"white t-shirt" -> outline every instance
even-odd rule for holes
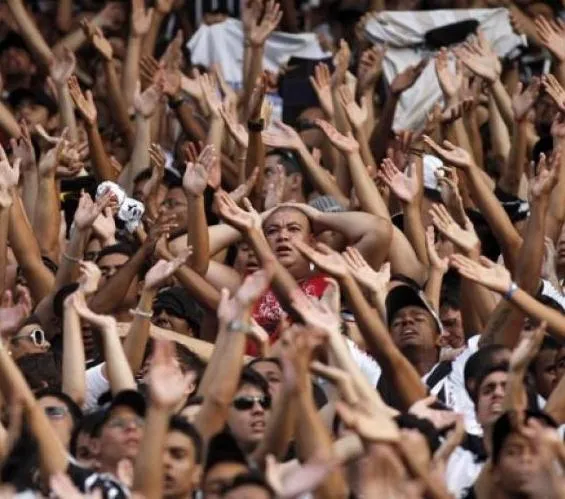
[[[100,364],[91,368],[86,371],[86,392],[84,404],[82,408],[84,413],[90,413],[95,411],[99,408],[98,401],[100,396],[110,390],[110,386],[109,382],[102,372],[103,367],[105,363]]]

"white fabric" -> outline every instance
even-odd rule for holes
[[[98,404],[98,400],[100,396],[110,390],[109,382],[102,372],[103,367],[106,363],[103,363],[91,368],[86,371],[86,390],[85,401],[83,407],[83,412],[88,413],[94,412],[99,408]]]
[[[211,25],[201,25],[187,44],[191,52],[192,63],[207,66],[217,63],[221,67],[225,80],[235,85],[242,82],[244,37],[241,21],[229,18],[224,22]],[[280,32],[274,32],[265,43],[264,58],[263,64],[265,69],[274,72],[278,71],[288,60],[292,56],[308,59],[319,60],[331,56],[320,48],[316,35],[312,33],[296,34],[291,34]]]
[[[445,473],[445,477],[448,489],[456,498],[460,499],[464,497],[465,493],[475,482],[485,462],[477,462],[476,457],[473,453],[461,447],[457,447],[448,460]]]
[[[346,337],[346,342],[350,353],[353,359],[372,387],[376,387],[382,371],[380,367],[377,363],[371,356],[359,349],[357,345],[350,339]]]
[[[425,46],[425,34],[432,29],[469,19],[476,19],[480,24],[480,28],[499,56],[505,56],[522,44],[522,38],[515,34],[510,26],[507,9],[474,9],[470,10],[440,10],[432,11],[382,12],[367,21],[366,32],[370,40],[376,43],[384,43],[388,45],[383,64],[384,74],[389,82],[408,66],[418,64],[422,58],[434,56]],[[423,125],[427,113],[442,96],[435,72],[433,61],[431,59],[414,86],[402,94],[395,114],[394,129],[417,129]]]

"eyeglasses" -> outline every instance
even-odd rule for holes
[[[68,413],[69,412],[67,408],[66,407],[56,406],[48,406],[44,408],[44,411],[48,418],[53,419],[61,419],[65,417]]]
[[[35,329],[30,332],[26,334],[18,335],[12,337],[12,340],[23,338],[30,339],[36,347],[41,347],[45,346],[46,342],[45,334],[43,330],[39,329]]]
[[[144,422],[143,418],[137,416],[133,418],[125,418],[119,417],[113,418],[109,421],[107,426],[110,428],[117,428],[123,430],[127,429],[132,423],[136,428],[140,429],[144,427]]]
[[[238,397],[234,399],[232,404],[236,410],[241,411],[251,410],[256,402],[265,410],[270,409],[272,401],[270,396],[244,396]]]

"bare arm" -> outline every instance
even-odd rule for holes
[[[85,354],[81,329],[80,318],[74,306],[74,300],[85,300],[81,290],[77,290],[75,293],[67,298],[64,303],[63,314],[63,346],[62,373],[62,391],[74,400],[80,408],[84,404],[86,391]],[[79,294],[83,296],[76,296]]]

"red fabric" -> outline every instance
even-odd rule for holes
[[[273,291],[270,287],[256,304],[252,315],[254,320],[270,335],[270,343],[272,344],[278,339],[279,335],[278,327],[283,315],[283,309]],[[321,298],[328,285],[328,281],[325,275],[318,274],[310,277],[298,283],[302,291],[307,295],[317,299]],[[256,344],[250,341],[247,343],[247,355],[258,355],[258,350]]]

